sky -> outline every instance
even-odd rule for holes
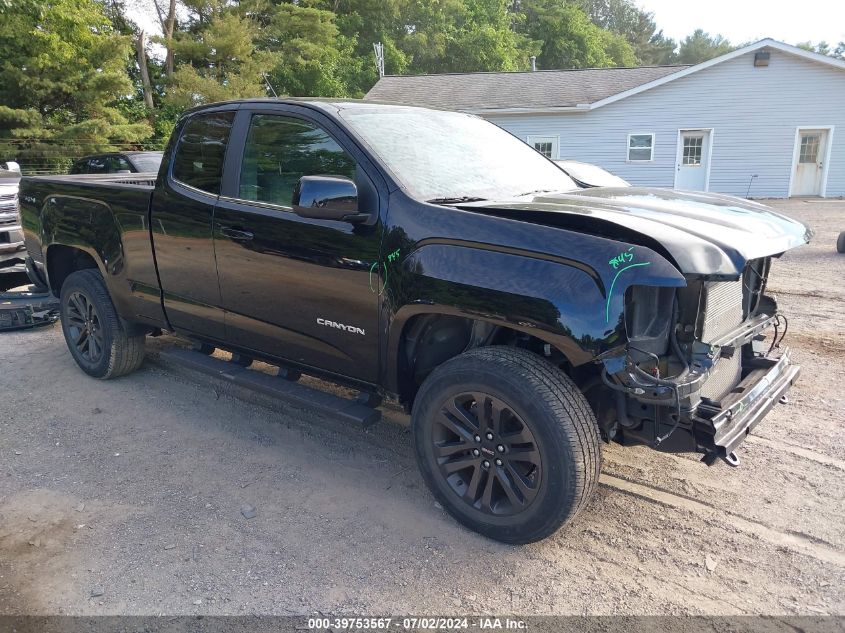
[[[841,41],[845,41],[845,0],[801,0],[797,1],[773,0],[634,0],[638,6],[654,14],[656,25],[669,37],[680,41],[699,27],[712,35],[721,34],[733,44],[747,43],[768,37],[791,44],[809,41],[814,42],[825,41],[834,46]]]

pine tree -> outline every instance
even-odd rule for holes
[[[94,0],[0,0],[0,149],[3,159],[17,159],[25,169],[59,170],[67,166],[72,159],[84,154],[138,145],[153,132],[145,122],[132,122],[122,112],[120,101],[132,98],[133,86],[127,74],[127,65],[131,51],[131,38],[117,32],[103,12],[103,7]]]

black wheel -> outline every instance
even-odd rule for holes
[[[837,242],[837,251],[840,253],[845,253],[845,230],[839,234]]]
[[[134,333],[131,326],[118,316],[99,271],[87,269],[70,274],[62,285],[60,308],[62,328],[67,345],[77,364],[87,373],[95,378],[108,379],[128,374],[140,367],[144,357],[145,335]]]
[[[539,356],[525,350],[506,347],[489,347],[472,350],[442,364],[424,381],[415,401],[412,418],[414,447],[421,473],[435,497],[451,515],[467,527],[496,540],[516,544],[542,540],[575,516],[590,498],[598,481],[601,458],[597,426],[593,412],[581,392],[565,374]]]

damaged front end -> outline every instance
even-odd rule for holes
[[[732,465],[739,464],[734,451],[752,429],[785,394],[798,377],[801,368],[792,364],[788,350],[780,347],[787,330],[787,319],[778,313],[776,299],[764,293],[772,257],[749,260],[739,281],[690,281],[684,289],[634,285],[627,289],[624,319],[628,345],[602,356],[602,381],[615,395],[598,406],[597,415],[604,435],[625,444],[646,444],[665,452],[702,452],[709,463],[720,457]]]

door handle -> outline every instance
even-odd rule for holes
[[[238,241],[251,241],[254,237],[254,233],[238,229],[231,227],[221,227],[221,233],[225,236],[233,240]]]

